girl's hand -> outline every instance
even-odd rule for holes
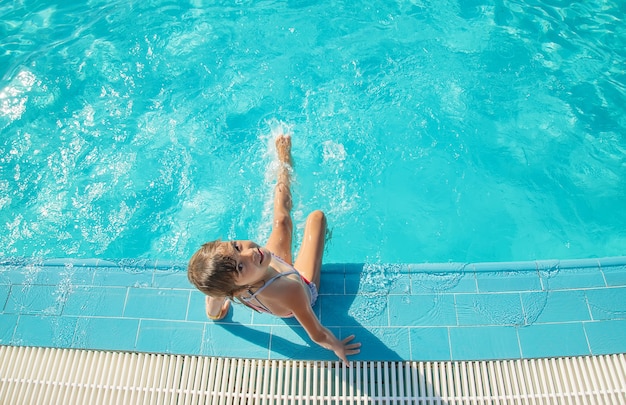
[[[355,335],[350,335],[341,341],[341,347],[334,350],[335,354],[341,359],[346,366],[350,367],[347,357],[348,355],[352,355],[360,353],[361,343],[350,343],[355,337]]]

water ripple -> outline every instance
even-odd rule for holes
[[[509,260],[618,254],[626,218],[618,208],[624,205],[624,141],[626,93],[624,9],[620,2],[505,1],[496,4],[420,1],[354,3],[292,2],[177,2],[166,0],[135,2],[93,0],[53,4],[0,3],[0,132],[0,223],[7,225],[0,239],[7,252],[26,255],[188,256],[208,235],[263,237],[267,211],[267,120],[287,121],[293,130],[297,181],[294,188],[294,215],[299,223],[312,208],[327,211],[334,236],[326,257],[334,261],[435,262],[478,260]]]

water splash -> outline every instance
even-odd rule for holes
[[[511,294],[511,301],[510,305],[493,305],[493,303],[476,299],[472,301],[470,309],[476,314],[485,320],[486,324],[493,325],[515,325],[520,326],[525,325],[526,320],[522,311],[518,311],[519,304],[519,294]]]
[[[40,261],[28,263],[24,268],[23,275],[24,273],[23,288],[27,289],[31,287],[35,282],[38,276],[42,269],[42,260],[38,260]]]
[[[540,292],[529,294],[526,299],[521,300],[523,304],[524,318],[524,325],[531,325],[535,323],[539,317],[543,312],[547,304],[548,298],[548,291]]]
[[[395,264],[364,264],[361,274],[360,279],[358,300],[355,301],[349,311],[349,315],[353,317],[358,321],[364,323],[383,313],[387,305],[387,296],[397,280],[401,277],[402,273],[406,271],[406,265]]]
[[[115,262],[121,269],[123,271],[130,274],[141,274],[151,270],[153,270],[148,268],[148,264],[153,262],[148,259],[122,259]]]
[[[58,315],[62,310],[69,297],[75,289],[72,280],[77,270],[72,262],[66,262],[63,269],[59,274],[60,280],[57,284],[56,288],[52,293],[55,300],[54,304],[43,311],[44,314],[49,315]],[[63,339],[60,336],[59,339]]]
[[[27,70],[22,70],[10,81],[8,85],[0,90],[0,115],[8,118],[10,122],[19,119],[26,110],[26,104],[28,100],[28,93],[30,92],[36,81],[36,76],[31,72]]]
[[[463,271],[451,271],[447,273],[443,272],[434,273],[428,272],[411,272],[411,278],[416,288],[423,291],[437,293],[444,292],[455,288],[466,275]]]
[[[347,155],[343,144],[336,142],[332,140],[327,141],[323,142],[323,152],[322,150],[324,162],[335,161],[341,166],[343,161],[345,161]]]

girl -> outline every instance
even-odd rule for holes
[[[270,313],[280,317],[295,317],[304,328],[312,340],[323,347],[333,351],[344,363],[348,363],[347,356],[359,353],[360,343],[354,343],[352,335],[340,341],[326,328],[322,326],[312,309],[317,297],[326,231],[326,220],[322,211],[314,211],[307,217],[302,245],[295,261],[292,266],[292,236],[293,228],[291,216],[292,202],[290,190],[291,151],[291,137],[279,134],[275,142],[280,164],[274,198],[273,227],[266,245],[260,246],[251,241],[215,241],[204,244],[192,257],[188,266],[188,278],[198,289],[206,294],[206,313],[211,320],[221,320],[228,312],[231,300],[236,298],[245,305],[257,311]]]

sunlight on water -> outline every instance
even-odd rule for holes
[[[25,111],[28,98],[27,94],[30,92],[35,83],[36,77],[31,73],[27,71],[21,71],[16,76],[14,80],[6,87],[0,89],[0,115],[4,116],[11,121],[19,119]]]
[[[274,172],[273,137],[282,130],[293,135],[295,250],[299,244],[305,218],[315,208],[326,212],[331,233],[325,258],[332,262],[402,263],[500,261],[623,255],[626,224],[625,107],[626,89],[623,5],[614,1],[568,4],[511,2],[501,3],[403,1],[358,3],[273,2],[251,4],[197,1],[178,3],[157,0],[143,3],[87,1],[49,5],[14,2],[0,4],[3,41],[0,57],[0,256],[186,259],[202,242],[220,237],[265,240],[269,236]],[[458,279],[422,280],[454,287]]]

